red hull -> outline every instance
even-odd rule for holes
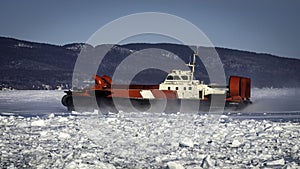
[[[89,107],[103,109],[104,111],[104,107],[113,107],[113,110],[120,110],[116,107],[131,107],[130,103],[134,102],[134,106],[140,107],[141,111],[145,111],[149,110],[149,106],[157,104],[160,105],[162,101],[167,103],[165,109],[160,109],[163,111],[171,110],[171,112],[177,111],[181,111],[182,107],[194,107],[193,110],[208,111],[211,105],[211,97],[218,97],[218,101],[213,103],[215,108],[221,109],[225,106],[226,108],[230,107],[239,108],[251,102],[250,99],[251,80],[249,78],[234,76],[230,77],[229,84],[229,90],[226,96],[223,95],[219,96],[209,96],[202,99],[179,99],[176,91],[172,90],[159,90],[159,85],[120,85],[112,84],[111,78],[105,75],[101,77],[96,75],[94,76],[95,82],[95,86],[81,91],[74,92],[66,91],[67,95],[62,98],[62,104],[68,108],[68,110],[73,110],[78,107]],[[149,90],[155,98],[153,99],[144,99],[141,93],[142,90]],[[115,104],[115,100],[119,100],[119,103]]]

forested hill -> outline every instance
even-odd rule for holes
[[[9,38],[0,37],[0,88],[31,89],[54,89],[58,86],[65,88],[70,88],[71,84],[74,65],[79,54],[82,48],[86,50],[96,50],[92,46],[82,43],[69,44],[62,46],[30,42]],[[221,48],[215,48],[222,62],[227,77],[231,75],[237,75],[250,77],[254,87],[300,87],[300,60],[281,57],[265,54]],[[113,71],[121,61],[129,55],[135,52],[143,49],[156,48],[162,49],[178,56],[187,63],[194,52],[188,47],[183,45],[173,44],[128,44],[126,45],[115,45],[105,57],[104,65],[99,70],[99,74],[105,74],[112,75]],[[167,73],[156,70],[150,70],[142,73],[141,76],[134,79],[134,83],[160,83]],[[196,77],[209,83],[209,79],[206,71],[202,64],[198,62],[196,69]],[[200,48],[199,51],[205,51],[207,48]],[[144,80],[142,77],[148,77]]]

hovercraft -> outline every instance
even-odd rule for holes
[[[209,111],[213,109],[222,109],[239,110],[251,103],[250,99],[251,93],[251,79],[246,77],[234,76],[230,76],[228,86],[221,86],[205,84],[201,81],[194,79],[194,71],[196,56],[194,53],[194,59],[192,64],[188,64],[187,66],[191,67],[191,70],[171,70],[168,74],[163,82],[157,85],[122,85],[114,84],[109,76],[105,75],[101,76],[96,75],[92,76],[95,81],[94,85],[81,90],[65,91],[66,95],[63,96],[62,103],[70,111],[77,110],[83,108],[94,108],[104,112],[133,111],[156,111],[168,112],[197,111]]]

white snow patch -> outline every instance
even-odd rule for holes
[[[14,113],[8,112],[1,112],[2,115],[10,116],[15,114]]]
[[[282,158],[283,159],[273,160],[275,161],[270,161],[266,162],[266,165],[269,166],[280,165],[284,165],[285,164],[285,160]]]
[[[34,46],[23,43],[17,43],[19,44],[15,45],[15,47],[29,48],[34,48],[32,47]]]
[[[272,129],[275,131],[283,131],[283,128],[279,126],[276,126]]]
[[[63,139],[70,139],[71,138],[70,134],[62,132],[60,132],[58,138]]]
[[[172,162],[168,162],[167,165],[168,169],[184,169],[184,168],[180,163],[171,161]]]
[[[184,138],[179,144],[179,146],[186,147],[193,147],[194,146],[194,142],[189,138]]]
[[[48,132],[46,131],[41,131],[40,133],[41,137],[43,137],[47,136]]]
[[[45,121],[41,119],[42,120],[39,120],[31,122],[31,126],[37,126],[41,127],[46,126]]]
[[[231,145],[232,148],[236,148],[240,147],[242,143],[238,140],[235,139],[235,141],[234,139]]]
[[[54,113],[52,113],[47,117],[50,118],[54,118],[55,117]]]
[[[58,117],[58,122],[62,123],[67,122],[69,121],[67,117]]]

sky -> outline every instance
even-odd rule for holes
[[[24,1],[12,0],[0,0],[0,36],[9,37],[25,40],[61,45],[77,42],[85,42],[99,29],[110,22],[127,15],[144,12],[158,12],[171,14],[182,18],[192,23],[205,33],[214,46],[272,54],[284,57],[296,58],[300,59],[300,31],[300,1],[296,0],[253,0],[249,1],[231,0],[184,0],[114,0],[91,0],[87,1],[79,0],[28,0]],[[148,42],[152,43],[167,42],[173,42],[169,38],[147,37],[149,38],[137,39],[133,38],[124,42]]]

